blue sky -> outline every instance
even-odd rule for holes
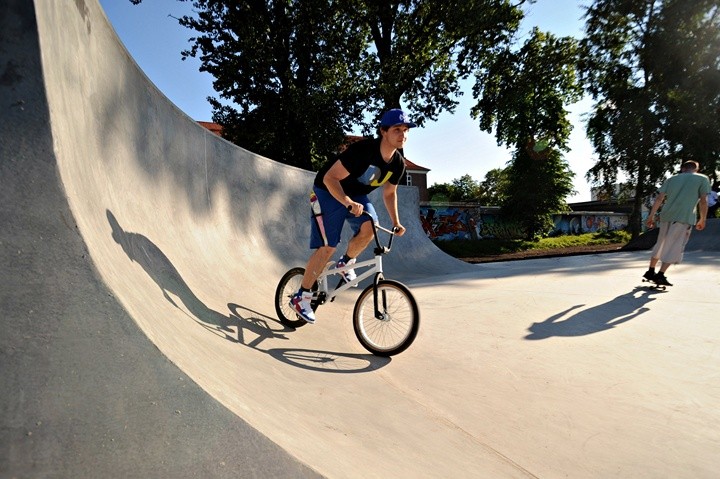
[[[191,13],[191,3],[174,0],[146,0],[136,7],[127,0],[99,0],[121,40],[140,67],[155,85],[176,105],[194,120],[211,121],[211,108],[205,98],[216,95],[212,88],[212,76],[199,72],[199,62],[195,59],[182,60],[180,52],[191,45],[188,41],[193,32],[180,26],[174,18]],[[442,113],[437,121],[412,131],[405,149],[406,156],[415,163],[431,170],[428,174],[428,184],[447,183],[466,174],[481,182],[490,169],[505,167],[511,152],[497,145],[493,136],[480,131],[475,121],[471,119],[469,113],[472,101],[469,84],[454,114]],[[569,35],[580,37],[582,30],[583,2],[575,0],[540,0],[528,7],[524,27],[529,29],[535,26],[560,36]],[[584,178],[587,171],[593,164],[593,151],[584,133],[582,117],[590,108],[591,102],[587,99],[569,107],[574,128],[570,141],[571,151],[564,156],[576,175],[574,183],[576,194],[568,198],[569,202],[590,200],[590,187]]]

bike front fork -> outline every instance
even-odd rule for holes
[[[375,318],[379,320],[383,321],[387,320],[387,309],[386,296],[384,290],[380,295],[378,286],[379,282],[383,279],[382,273],[376,273],[374,278],[373,285],[373,294],[374,308]]]

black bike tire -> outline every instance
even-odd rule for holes
[[[297,292],[305,270],[301,267],[297,267],[291,269],[285,273],[278,283],[275,294],[275,308],[278,318],[282,324],[294,328],[302,327],[308,323],[293,311],[288,304],[291,296]],[[316,310],[315,305],[312,310]]]
[[[414,341],[419,330],[420,318],[416,300],[408,288],[403,284],[394,280],[380,280],[377,285],[379,293],[383,290],[394,290],[400,300],[404,300],[404,304],[399,304],[405,311],[397,310],[392,313],[390,322],[378,321],[374,316],[374,300],[373,295],[374,285],[368,286],[360,295],[355,304],[353,315],[353,325],[356,336],[365,349],[378,356],[389,357],[405,351]],[[371,337],[371,331],[373,336],[382,328],[383,336],[391,335],[393,326],[402,326],[398,340],[386,345],[381,345]]]

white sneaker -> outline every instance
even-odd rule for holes
[[[289,303],[290,307],[293,308],[296,313],[309,324],[314,324],[316,319],[312,309],[311,302],[314,293],[307,291],[301,293],[299,292],[292,297]]]
[[[354,269],[349,269],[340,273],[347,284],[348,283],[356,279],[357,277],[356,273],[355,273]],[[354,258],[347,260],[346,264],[341,258],[336,264],[336,268],[340,268],[354,264],[357,260]]]

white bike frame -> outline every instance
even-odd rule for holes
[[[317,293],[319,297],[323,292],[325,296],[325,301],[334,301],[335,297],[348,289],[357,285],[362,281],[374,275],[375,277],[374,282],[376,285],[379,280],[383,279],[383,265],[382,256],[390,251],[395,232],[396,231],[387,229],[373,222],[374,226],[373,230],[376,247],[374,250],[374,258],[372,259],[359,262],[339,268],[334,268],[334,262],[328,262],[317,280],[318,286]],[[334,275],[339,275],[343,272],[352,269],[361,269],[363,268],[369,268],[360,274],[353,280],[349,282],[345,282],[336,288],[331,290],[328,279]],[[377,231],[381,230],[391,235],[387,247],[381,245],[378,238]]]

